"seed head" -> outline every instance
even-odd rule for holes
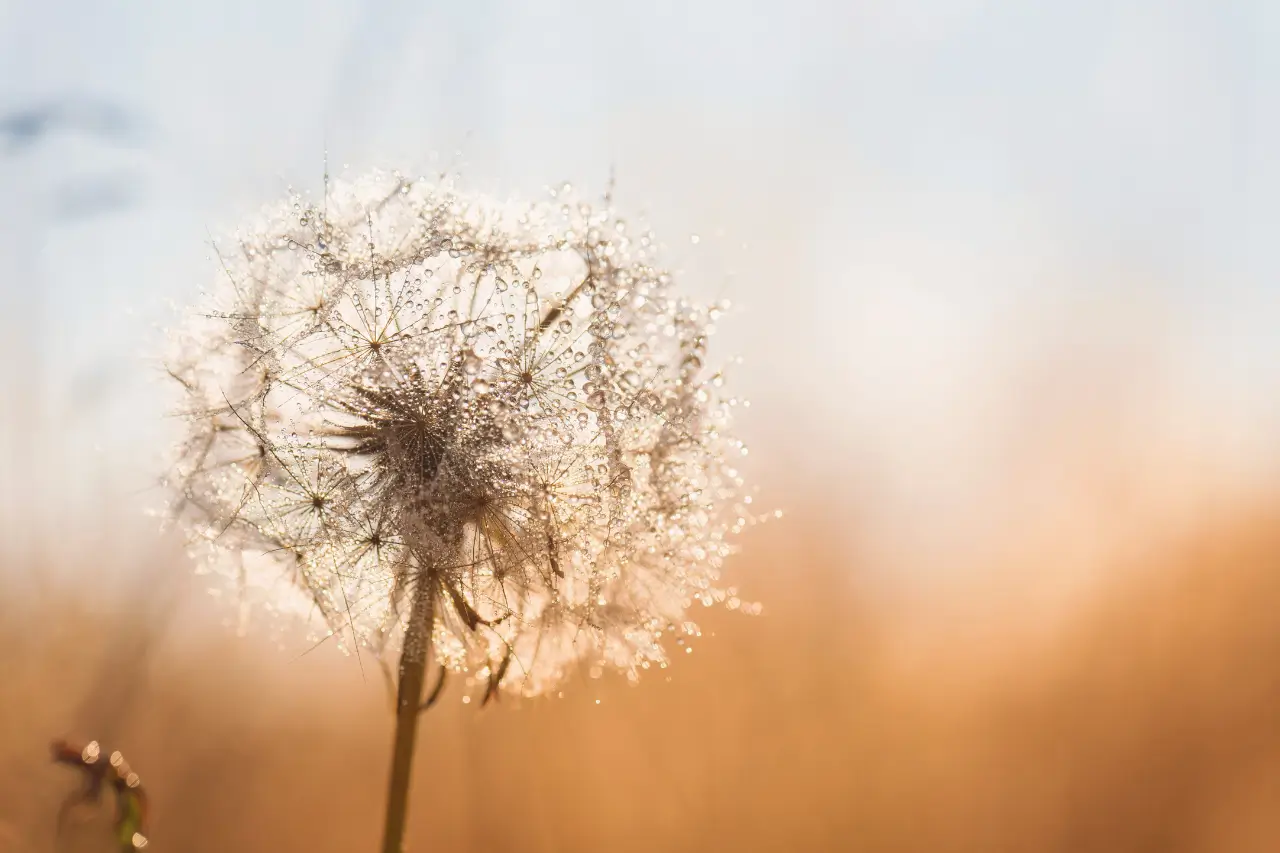
[[[730,597],[717,586],[730,535],[748,522],[740,479],[730,459],[743,451],[731,437],[722,378],[703,367],[712,312],[674,294],[670,276],[656,265],[653,235],[630,235],[611,209],[597,210],[562,192],[553,204],[501,204],[439,185],[378,174],[327,189],[318,207],[295,196],[268,210],[240,234],[235,249],[219,250],[219,280],[203,311],[180,331],[168,371],[181,386],[187,430],[171,475],[180,517],[211,564],[238,577],[285,578],[326,621],[330,633],[383,654],[403,644],[410,600],[421,590],[432,600],[432,647],[439,661],[529,695],[548,690],[578,661],[637,672],[666,662],[665,634],[697,632],[684,613],[696,598],[708,604]]]

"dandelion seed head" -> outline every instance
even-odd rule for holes
[[[749,609],[717,586],[732,534],[749,522],[742,478],[727,461],[745,452],[731,433],[732,398],[723,395],[723,374],[705,368],[711,320],[720,311],[682,297],[656,259],[653,236],[577,199],[567,184],[543,204],[507,204],[394,175],[378,174],[331,186],[318,204],[296,195],[262,212],[215,252],[218,279],[200,312],[177,332],[168,371],[181,388],[186,430],[172,469],[175,510],[207,565],[251,589],[269,610],[285,611],[291,598],[317,612],[330,634],[382,655],[402,648],[412,596],[431,596],[431,648],[438,661],[460,671],[497,675],[505,689],[528,695],[549,691],[583,661],[629,674],[667,663],[668,629],[695,634],[684,614],[694,601]]]

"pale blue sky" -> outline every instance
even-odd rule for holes
[[[475,188],[531,194],[565,178],[599,191],[614,167],[622,207],[647,212],[700,293],[731,296],[741,308],[725,325],[725,349],[746,354],[741,380],[761,411],[803,413],[786,425],[758,414],[745,428],[778,457],[819,470],[833,449],[853,447],[916,486],[923,471],[964,482],[992,439],[991,408],[1007,408],[1026,363],[1043,357],[1175,363],[1180,394],[1214,399],[1215,423],[1190,424],[1224,442],[1267,443],[1280,395],[1275,235],[1280,218],[1280,6],[1270,2],[984,2],[980,0],[850,0],[846,2],[384,2],[220,0],[214,3],[7,0],[0,8],[0,117],[67,103],[110,105],[129,121],[130,138],[95,137],[66,122],[9,149],[0,136],[0,250],[5,258],[3,321],[13,388],[41,360],[44,379],[34,383],[67,458],[98,443],[128,466],[155,446],[153,419],[137,416],[158,400],[136,358],[155,346],[149,325],[212,279],[205,237],[289,183],[318,186],[326,146],[334,167],[457,165]],[[693,252],[688,234],[712,235]]]

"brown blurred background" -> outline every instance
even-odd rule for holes
[[[458,851],[739,850],[994,851],[1272,851],[1280,843],[1280,499],[1224,500],[1195,517],[1151,527],[1135,511],[1113,510],[1087,582],[1058,537],[1013,543],[1001,557],[946,583],[879,583],[857,545],[841,546],[858,515],[834,517],[815,502],[751,532],[731,566],[735,579],[767,604],[761,617],[707,610],[695,652],[631,688],[618,679],[579,679],[561,698],[464,707],[455,689],[427,718],[418,760],[409,849]],[[104,849],[105,819],[71,828],[55,848],[54,815],[75,774],[48,764],[47,741],[67,732],[121,749],[141,774],[154,801],[153,848],[180,852],[369,849],[377,839],[391,722],[381,681],[372,667],[325,645],[313,651],[286,630],[282,645],[256,629],[243,639],[217,629],[231,609],[210,599],[166,543],[134,547],[130,559],[148,567],[134,574],[87,542],[78,559],[94,561],[93,579],[74,588],[47,583],[26,602],[5,601],[0,610],[0,849],[13,852]]]

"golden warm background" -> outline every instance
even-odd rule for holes
[[[377,668],[266,618],[243,620],[225,588],[218,597],[147,510],[162,505],[155,485],[174,426],[157,361],[164,330],[217,274],[207,241],[291,184],[318,193],[324,169],[457,170],[471,190],[532,195],[566,178],[597,198],[610,187],[627,216],[648,216],[691,294],[734,301],[713,343],[743,396],[744,473],[761,486],[757,506],[785,514],[744,534],[726,577],[763,615],[699,610],[704,637],[670,669],[632,686],[583,676],[561,698],[465,707],[454,690],[425,718],[411,810],[410,851],[1025,851],[1029,853],[1273,853],[1280,846],[1280,310],[1275,288],[1280,19],[1269,1],[1153,3],[897,0],[652,3],[329,0],[151,4],[29,0],[0,9],[0,853],[104,850],[107,815],[54,839],[55,815],[75,776],[47,761],[52,737],[96,738],[127,755],[153,798],[152,847],[161,853],[369,850],[378,840],[392,723]]]
[[[1280,499],[1212,495],[1192,512],[1153,522],[1140,483],[1110,480],[1107,494],[1127,494],[1087,530],[1058,514],[984,545],[982,560],[946,582],[875,581],[877,554],[863,547],[857,510],[835,511],[821,501],[822,481],[803,484],[811,500],[746,536],[732,573],[767,605],[760,617],[708,610],[696,652],[636,687],[611,679],[574,683],[564,697],[480,708],[460,705],[456,691],[427,716],[415,783],[410,846],[427,850],[782,850],[1271,851],[1280,843],[1280,573]],[[227,607],[209,601],[169,545],[129,546],[107,532],[61,558],[93,569],[72,587],[55,580],[1,605],[0,816],[4,851],[89,850],[102,824],[80,827],[54,846],[53,815],[74,781],[46,760],[47,739],[67,731],[117,745],[142,774],[153,799],[155,849],[345,851],[369,847],[378,834],[391,720],[377,674],[326,645],[308,653],[297,637],[278,643],[257,629],[240,639],[217,629]],[[900,562],[895,570],[919,578],[929,568]],[[1080,536],[1095,539],[1081,557]]]

